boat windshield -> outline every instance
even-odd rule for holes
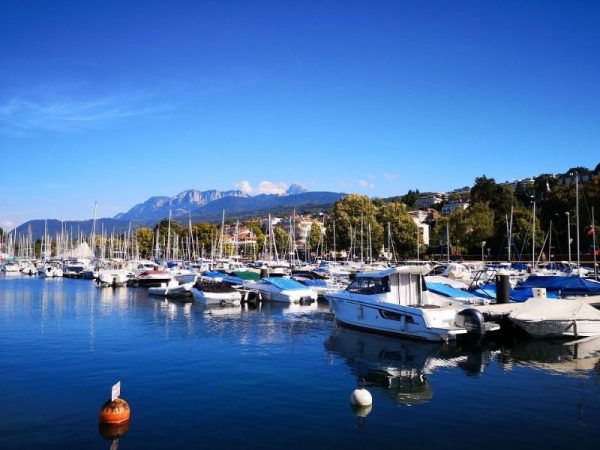
[[[361,277],[356,279],[348,286],[346,290],[350,292],[368,295],[380,294],[385,293],[390,291],[389,284],[389,277],[387,276],[385,277],[379,277],[375,278],[367,277]]]

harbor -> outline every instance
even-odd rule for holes
[[[162,1],[45,2],[21,0],[2,2],[0,97],[0,394],[0,450],[85,449],[136,450],[191,449],[382,450],[386,449],[597,450],[600,446],[600,174],[599,2],[341,1],[166,2]]]
[[[98,429],[97,412],[114,382],[121,381],[123,395],[131,406],[131,419],[117,441],[120,448],[163,448],[169,446],[209,445],[213,448],[280,446],[352,449],[377,446],[391,447],[400,439],[415,446],[428,426],[441,431],[427,440],[426,449],[441,445],[476,446],[500,426],[508,427],[526,410],[530,419],[520,425],[519,441],[524,447],[542,443],[546,448],[594,448],[600,434],[596,424],[600,418],[600,339],[535,339],[522,334],[500,334],[473,341],[424,342],[340,326],[324,299],[306,304],[274,301],[241,302],[239,306],[205,305],[197,301],[149,295],[147,287],[98,287],[93,280],[0,274],[0,335],[5,349],[0,374],[2,398],[18,407],[4,416],[0,444],[4,448],[43,448],[64,447],[107,448],[115,442]],[[374,399],[370,409],[351,409],[349,395],[361,379]],[[487,446],[502,449],[515,437],[497,436]],[[515,303],[477,307],[506,309]],[[564,425],[559,429],[548,426],[558,420]]]

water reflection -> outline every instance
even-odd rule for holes
[[[482,373],[491,362],[497,361],[503,369],[509,370],[516,364],[563,375],[588,377],[596,371],[600,374],[600,337],[583,339],[569,342],[564,340],[536,340],[532,339],[513,342],[509,345],[502,345],[492,342],[479,343],[475,345],[449,345],[406,340],[356,330],[343,327],[336,327],[324,344],[326,349],[334,354],[343,358],[355,377],[365,379],[366,385],[382,388],[399,403],[411,405],[429,402],[433,397],[433,390],[429,380],[429,375],[442,368],[460,368],[466,375],[476,376]]]
[[[428,402],[433,398],[433,393],[427,377],[437,369],[457,366],[470,373],[480,373],[483,369],[484,359],[481,354],[481,350],[472,357],[457,347],[433,343],[411,341],[358,331],[342,327],[336,327],[324,344],[326,349],[344,358],[357,378],[363,378],[367,385],[382,387],[399,403],[412,405]]]
[[[509,352],[513,362],[560,374],[574,376],[589,376],[600,361],[600,336],[572,341],[531,339],[518,342]]]

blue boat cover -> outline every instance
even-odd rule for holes
[[[600,283],[577,276],[538,276],[532,275],[525,280],[518,288],[519,290],[525,288],[544,288],[548,291],[560,292],[563,295],[596,295],[600,294]]]
[[[532,288],[517,289],[517,290],[511,288],[509,292],[509,296],[511,301],[516,302],[523,302],[533,297]],[[495,284],[487,284],[471,291],[475,295],[482,298],[492,299],[496,299],[496,288]],[[547,292],[547,298],[558,298],[558,292]]]
[[[204,271],[206,272],[202,272],[202,275],[207,277],[214,278],[218,278],[220,279],[226,277],[226,274],[220,272]]]
[[[441,283],[432,283],[428,282],[427,285],[428,290],[440,295],[453,298],[472,298],[477,296],[469,292],[455,288],[451,286]]]
[[[263,279],[264,280],[283,290],[303,290],[308,288],[306,286],[294,280],[288,278],[280,277],[268,277]]]

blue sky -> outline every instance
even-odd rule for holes
[[[91,219],[96,200],[100,216],[113,216],[154,195],[174,195],[189,188],[226,190],[241,187],[252,193],[275,192],[296,181],[311,189],[385,196],[403,194],[409,189],[443,191],[467,185],[483,174],[501,181],[560,171],[579,165],[594,167],[600,160],[600,26],[600,3],[593,1],[215,1],[1,1],[0,6],[0,224],[5,230],[33,218]]]

